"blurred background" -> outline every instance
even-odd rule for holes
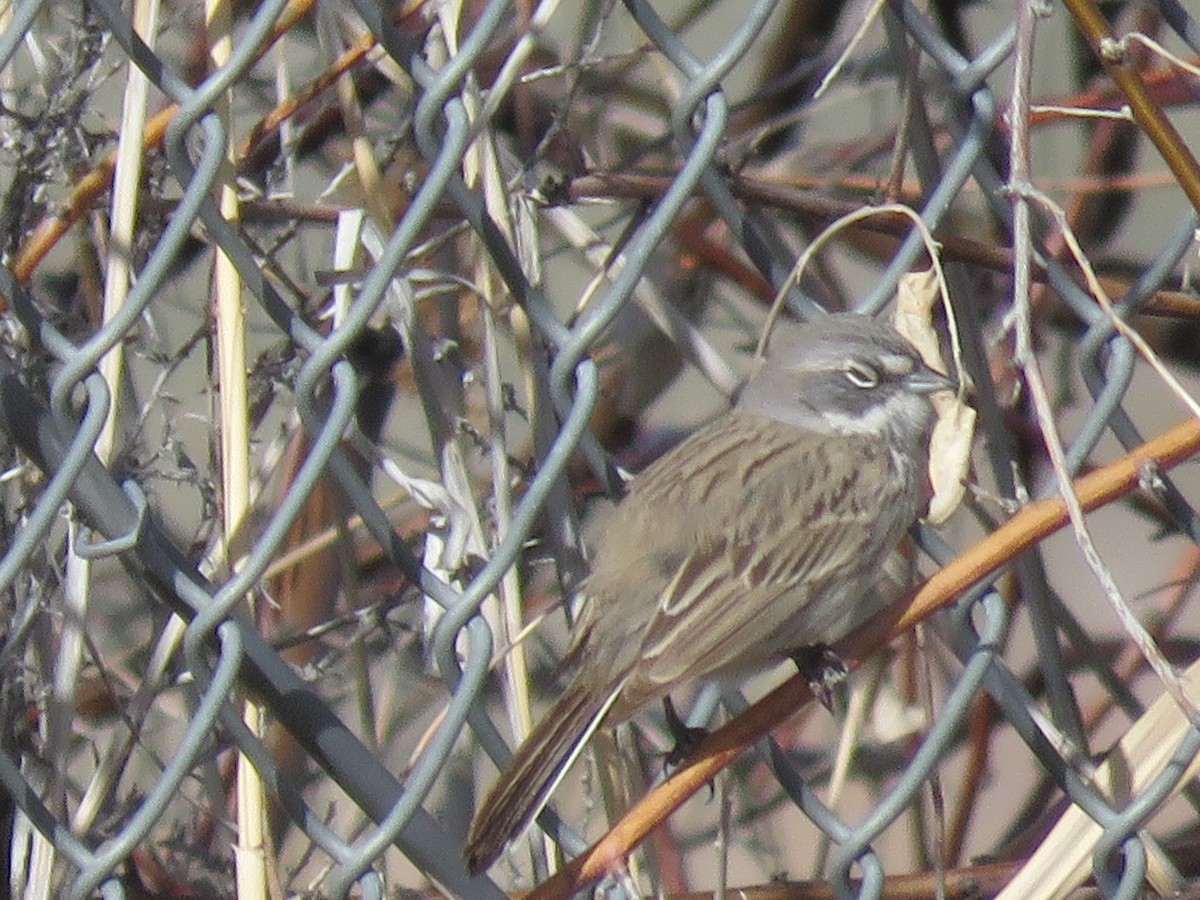
[[[1197,655],[1197,374],[1196,211],[1200,203],[1200,23],[1183,3],[809,2],[211,2],[0,3],[0,102],[2,558],[0,562],[0,883],[9,897],[499,896],[540,885],[540,897],[594,889],[608,896],[1128,896],[1196,893],[1198,689],[1188,688]],[[891,316],[899,278],[937,260],[948,296],[933,324],[979,415],[963,503],[944,524],[922,528],[885,575],[899,612],[917,595],[945,608],[892,642],[875,634],[835,708],[768,709],[772,731],[678,809],[652,792],[672,742],[657,709],[597,746],[554,796],[556,842],[522,838],[485,876],[468,876],[460,852],[471,814],[508,751],[555,695],[592,527],[633,474],[732,401],[773,303],[786,321],[844,308]],[[715,728],[794,672],[787,665],[742,685],[703,686],[678,701],[694,724]],[[644,795],[636,840],[600,876],[552,875]],[[1076,478],[1087,518],[1032,514]],[[917,586],[959,556],[953,590]]]

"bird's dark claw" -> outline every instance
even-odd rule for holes
[[[823,643],[802,648],[792,654],[792,659],[801,675],[806,679],[813,694],[828,711],[833,712],[833,703],[834,691],[846,680],[848,673],[845,663],[833,649]]]
[[[688,727],[675,708],[669,696],[663,699],[664,712],[667,727],[675,744],[664,758],[664,768],[668,773],[682,764],[708,735],[708,731],[702,728]]]

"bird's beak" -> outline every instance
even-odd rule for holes
[[[954,380],[931,369],[923,366],[906,377],[905,382],[908,389],[921,394],[932,394],[942,390],[957,391],[958,385]]]

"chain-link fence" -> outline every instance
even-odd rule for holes
[[[1186,890],[1196,868],[1196,608],[1199,524],[1188,502],[1187,461],[1200,443],[1194,388],[1197,300],[1188,283],[1200,171],[1187,149],[1200,93],[1200,27],[1179,2],[1041,4],[502,2],[174,4],[6,3],[0,54],[5,250],[0,405],[5,467],[2,676],[5,885],[11,896],[393,896],[408,890],[482,899],[537,882],[547,898],[597,883],[623,896],[736,886],[752,896],[1059,896],[1091,883],[1106,897]],[[928,575],[888,655],[880,626],[845,651],[863,664],[833,712],[795,708],[806,688],[792,680],[716,733],[662,785],[663,718],[649,709],[561,787],[543,824],[576,862],[552,875],[552,844],[523,837],[487,875],[469,876],[461,852],[475,800],[554,689],[574,586],[586,569],[585,522],[622,479],[731,399],[777,292],[792,317],[843,307],[883,311],[906,271],[927,269],[937,246],[980,431],[966,502],[943,530],[920,526],[918,567]],[[691,708],[694,724],[742,711],[741,693],[704,688]]]

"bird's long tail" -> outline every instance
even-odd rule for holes
[[[510,764],[489,792],[471,823],[464,855],[470,872],[477,874],[487,869],[501,853],[506,844],[521,834],[544,807],[549,797],[607,713],[619,693],[619,687],[598,693],[593,687],[571,683],[518,749]]]

